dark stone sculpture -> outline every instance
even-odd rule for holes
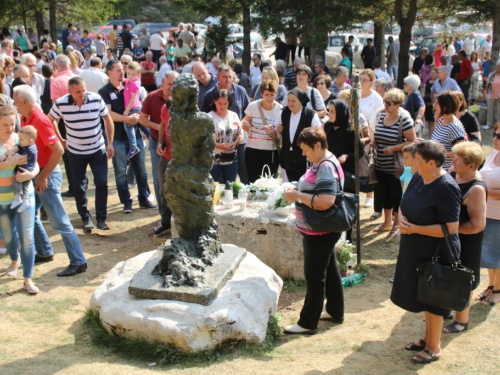
[[[170,110],[169,135],[172,146],[172,158],[166,171],[166,193],[167,203],[173,214],[180,238],[173,239],[170,246],[165,247],[163,257],[153,270],[153,274],[160,274],[163,278],[163,287],[184,285],[197,286],[205,280],[203,276],[206,266],[212,265],[214,259],[222,250],[214,215],[213,198],[215,187],[210,174],[214,159],[215,137],[213,119],[205,113],[199,111],[197,106],[198,84],[194,74],[182,74],[175,81],[172,89],[173,103]]]

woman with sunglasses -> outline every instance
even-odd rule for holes
[[[392,241],[399,233],[398,227],[399,223],[399,217],[398,212],[402,194],[402,189],[400,179],[395,174],[394,153],[402,150],[407,144],[412,143],[416,138],[413,120],[406,111],[400,109],[405,99],[403,92],[399,89],[391,89],[384,96],[384,103],[385,111],[378,114],[374,135],[374,139],[376,146],[377,155],[375,167],[376,178],[379,185],[379,191],[384,213],[384,222],[373,230],[375,232],[383,232],[388,231],[387,242]],[[400,127],[402,132],[401,139],[401,143],[399,143],[399,137]],[[392,219],[394,213],[394,222]]]
[[[321,75],[317,76],[314,83],[314,87],[318,90],[321,95],[325,105],[325,106],[328,112],[329,109],[329,105],[330,101],[337,98],[329,89],[330,85],[331,87],[332,80],[330,76],[325,74],[326,75]]]
[[[437,141],[445,146],[446,152],[446,158],[442,168],[448,171],[451,167],[451,163],[454,156],[452,149],[454,145],[467,140],[467,135],[463,126],[454,114],[459,110],[460,104],[458,97],[454,92],[446,90],[437,95],[434,105],[435,121],[437,125],[430,139]]]
[[[494,126],[493,139],[493,151],[480,171],[482,177],[488,189],[488,194],[486,208],[486,226],[484,230],[484,234],[481,253],[481,267],[488,269],[489,282],[487,289],[477,296],[475,299],[482,302],[485,306],[492,306],[496,304],[500,301],[500,248],[498,245],[500,242],[500,145],[500,122]]]

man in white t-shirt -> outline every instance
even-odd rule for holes
[[[372,64],[374,69],[374,72],[376,79],[384,78],[385,79],[389,82],[391,88],[395,87],[394,86],[391,77],[388,73],[383,71],[381,68],[381,63],[379,59],[375,59]],[[374,88],[375,86],[375,80],[374,82]]]
[[[161,56],[162,52],[162,46],[163,48],[166,44],[166,40],[163,38],[161,30],[157,32],[150,36],[149,43],[149,49],[152,51],[153,55],[153,60],[157,65],[157,69],[159,69],[159,60]]]
[[[261,55],[259,54],[254,54],[252,58],[254,64],[251,68],[250,71],[250,75],[252,87],[253,87],[261,83],[262,79],[262,75],[260,67],[262,61],[261,60]]]
[[[463,51],[464,50],[467,56],[467,58],[470,58],[471,53],[475,50],[476,42],[475,38],[473,33],[471,33],[468,38],[467,37],[464,41]],[[459,52],[458,50],[457,54]]]
[[[485,59],[485,55],[488,51],[489,52],[491,53],[492,47],[492,37],[489,33],[484,41],[483,40],[481,51],[481,58],[480,56],[481,61],[484,61]]]
[[[171,66],[168,64],[166,56],[161,56],[159,61],[160,63],[160,69],[156,77],[156,84],[158,88],[162,87],[162,82],[166,72],[170,70],[172,70]]]

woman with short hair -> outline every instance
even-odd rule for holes
[[[472,286],[472,290],[476,289],[480,282],[480,273],[481,251],[485,225],[486,227],[486,210],[487,188],[478,170],[484,161],[484,152],[479,144],[472,142],[465,142],[454,145],[452,150],[455,156],[453,160],[453,170],[456,174],[456,180],[461,192],[461,202],[458,232],[461,246],[460,259],[461,264],[466,267],[471,269],[474,273],[475,278]],[[457,311],[453,322],[444,328],[442,332],[449,333],[458,333],[467,330],[470,322],[469,315],[470,305],[462,311]]]
[[[459,103],[459,107],[455,115],[457,119],[461,122],[468,137],[469,141],[473,141],[477,143],[481,144],[481,135],[479,122],[477,118],[473,113],[468,110],[467,102],[464,95],[461,91],[454,91],[453,93],[458,97]]]
[[[400,110],[405,98],[403,92],[398,89],[390,89],[384,97],[384,101],[385,111],[378,114],[374,136],[374,141],[376,146],[377,156],[375,166],[375,172],[379,188],[377,192],[380,196],[384,213],[384,222],[372,230],[375,232],[383,232],[388,231],[387,242],[391,241],[398,236],[399,215],[398,212],[402,194],[402,189],[399,177],[395,173],[395,168],[394,153],[401,151],[408,144],[412,143],[416,138],[413,121],[406,113]]]
[[[419,88],[421,84],[420,79],[417,75],[410,75],[404,79],[404,89],[408,95],[407,96],[405,101],[403,107],[410,115],[414,122],[415,130],[416,134],[420,136],[423,125],[423,118],[425,110],[425,104],[420,93]]]
[[[273,82],[276,86],[276,96],[275,100],[280,104],[286,93],[286,89],[284,85],[280,84],[278,75],[275,69],[271,66],[265,66],[262,70],[262,74],[261,83],[266,82]],[[254,86],[251,91],[249,95],[250,101],[258,100],[263,98],[262,93],[261,84]]]
[[[462,124],[460,122],[455,116],[460,104],[458,98],[454,93],[454,92],[446,90],[437,95],[434,105],[435,118],[437,119],[437,125],[432,135],[431,139],[443,144],[446,150],[446,159],[443,165],[443,169],[447,171],[451,168],[451,162],[454,156],[452,152],[452,147],[458,143],[463,142],[467,139],[467,135]]]
[[[284,196],[287,202],[296,202],[296,225],[303,238],[304,258],[304,273],[307,284],[306,298],[297,323],[284,327],[284,332],[288,334],[302,334],[309,335],[317,333],[319,320],[328,320],[341,325],[344,320],[344,303],[342,285],[342,279],[337,264],[336,258],[335,245],[340,238],[341,232],[330,233],[311,230],[304,221],[302,211],[302,206],[313,207],[318,210],[326,210],[333,206],[343,184],[344,176],[341,166],[336,158],[328,149],[328,144],[324,130],[320,127],[314,128],[309,127],[301,131],[296,142],[311,165],[304,175],[300,177],[297,187],[289,189],[285,192]],[[322,312],[325,298],[326,297],[325,311]]]
[[[243,140],[243,134],[238,114],[227,109],[232,106],[232,98],[228,91],[224,89],[220,90],[216,89],[214,95],[214,102],[212,106],[212,111],[208,114],[214,119],[216,143],[214,164],[210,173],[214,181],[224,183],[228,181],[235,182],[238,170],[237,157],[237,147]]]
[[[460,190],[453,178],[442,167],[446,157],[446,151],[443,145],[434,141],[423,141],[416,144],[415,154],[417,171],[413,176],[406,190],[401,202],[400,211],[401,221],[400,225],[401,237],[393,287],[390,298],[393,303],[406,311],[417,313],[424,311],[425,323],[425,333],[424,337],[405,346],[406,350],[419,352],[410,359],[415,363],[422,364],[437,361],[441,356],[441,336],[443,325],[443,317],[449,315],[450,310],[422,303],[417,300],[418,288],[418,278],[417,263],[431,260],[438,246],[441,259],[445,262],[452,261],[460,256],[460,243],[458,234],[461,197]],[[451,240],[457,253],[453,255],[443,239],[442,224],[447,225]]]
[[[315,80],[314,85],[314,87],[318,90],[321,95],[327,110],[328,111],[329,106],[329,102],[334,99],[336,99],[336,95],[333,94],[329,89],[330,85],[331,87],[332,80],[330,76],[326,74],[322,75],[318,75]]]

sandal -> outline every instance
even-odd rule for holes
[[[388,231],[390,231],[392,230],[388,227],[386,227],[382,224],[378,226],[373,229],[372,231],[376,233]]]
[[[484,294],[488,292],[488,290],[489,290],[493,291],[494,285],[489,285],[482,293],[475,297],[475,300],[478,301],[483,301],[488,298],[491,294],[490,294],[487,296]]]
[[[386,238],[386,242],[391,242],[393,240],[400,234],[399,229],[392,229],[389,234],[388,234]]]
[[[413,342],[411,342],[405,346],[405,349],[411,351],[422,351],[426,346],[426,342],[422,339],[420,339],[417,343]],[[419,344],[421,345],[416,345]]]
[[[370,222],[371,221],[375,220],[381,217],[382,213],[374,212],[369,218]]]
[[[463,323],[456,320],[454,320],[451,324],[443,328],[443,332],[446,333],[460,333],[466,331],[468,328],[470,321],[466,323]],[[462,329],[458,329],[457,326],[461,326],[464,328]]]
[[[493,306],[500,301],[494,302],[491,299],[491,298],[493,295],[494,294],[500,294],[500,289],[498,290],[492,290],[492,294],[485,300],[480,303],[484,305],[485,306]]]
[[[425,364],[433,362],[439,360],[440,356],[438,356],[434,353],[427,349],[422,350],[422,352],[426,353],[431,358],[428,358],[419,353],[413,356],[411,360],[413,363],[418,364]]]

